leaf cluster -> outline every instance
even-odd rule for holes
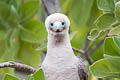
[[[38,20],[36,13],[37,14],[41,6],[40,5],[40,1],[38,0],[25,0],[27,1],[19,0],[0,0],[0,62],[9,61],[15,61],[17,60],[22,62],[22,63],[30,65],[36,68],[37,68],[40,63],[40,55],[41,51],[36,49],[43,43],[44,45],[47,35],[45,28],[42,21]],[[11,70],[7,69],[1,69],[1,71],[6,72],[6,71],[8,72],[10,71],[11,73]],[[12,71],[13,73],[13,70]]]
[[[106,38],[103,45],[103,52],[104,58],[100,59],[94,63],[94,64],[90,66],[90,70],[96,77],[103,78],[120,78],[120,36],[119,38],[120,34],[120,22],[119,18],[120,20],[119,14],[120,10],[119,5],[120,7],[120,1],[118,0],[97,0],[97,4],[99,9],[103,11],[103,14],[99,17],[98,18],[95,22],[95,23],[97,27],[98,28],[96,28],[91,31],[91,35],[89,37],[90,40],[96,40],[106,35],[110,37],[108,37]]]
[[[45,80],[44,73],[42,69],[39,69],[38,71],[33,74],[29,75],[26,80]],[[4,78],[2,79],[5,80],[20,80],[20,79],[10,74],[5,74]]]

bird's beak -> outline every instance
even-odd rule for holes
[[[55,21],[53,24],[55,25],[50,28],[53,32],[60,32],[64,30],[65,28],[60,21]]]
[[[59,30],[63,27],[62,26],[60,21],[58,21],[54,22],[54,24],[55,30]]]

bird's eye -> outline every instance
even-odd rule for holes
[[[51,26],[53,26],[53,23],[50,23]]]
[[[63,27],[65,24],[65,22],[62,22]]]

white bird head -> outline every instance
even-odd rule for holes
[[[52,14],[46,18],[45,23],[46,29],[47,27],[47,32],[54,35],[59,34],[63,34],[68,33],[70,24],[70,22],[67,16],[63,14],[59,13],[56,13]]]

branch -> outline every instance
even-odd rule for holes
[[[85,56],[87,60],[90,65],[94,63],[93,62],[89,54],[88,53],[88,49],[89,39],[88,41],[89,31],[86,37],[86,40],[84,45],[83,50],[75,49],[77,48],[72,48],[73,50],[74,51],[84,55]],[[78,54],[78,56],[79,56],[79,55]]]
[[[92,43],[88,46],[88,50],[91,50],[95,43],[95,39],[93,42],[92,40]]]
[[[85,52],[85,56],[90,66],[91,65],[93,64],[93,62],[88,52],[89,51]]]
[[[81,54],[82,54],[86,53],[82,50],[77,49],[75,48],[71,48],[74,49],[72,50]]]
[[[33,67],[23,64],[15,62],[10,61],[8,62],[0,63],[0,68],[4,68],[8,67],[15,68],[17,70],[24,72],[30,73],[34,73],[36,71]]]
[[[41,0],[42,3],[45,11],[47,14],[48,15],[50,15],[50,12],[49,12],[44,0]]]
[[[84,53],[85,56],[89,64],[92,65],[93,63],[93,62],[88,52],[88,47],[89,41],[88,37],[89,35],[89,31],[87,34],[85,43],[83,47]]]
[[[96,46],[92,49],[91,50],[89,53],[91,56],[96,50],[97,49],[103,44],[103,43],[105,39],[106,38],[102,39],[98,44],[97,42]]]
[[[89,32],[88,31],[86,38],[85,43],[83,47],[83,49],[84,51],[88,49],[88,45],[89,41],[88,36],[89,36]]]
[[[61,10],[59,2],[59,0],[55,0],[55,5],[57,12],[60,12]]]

